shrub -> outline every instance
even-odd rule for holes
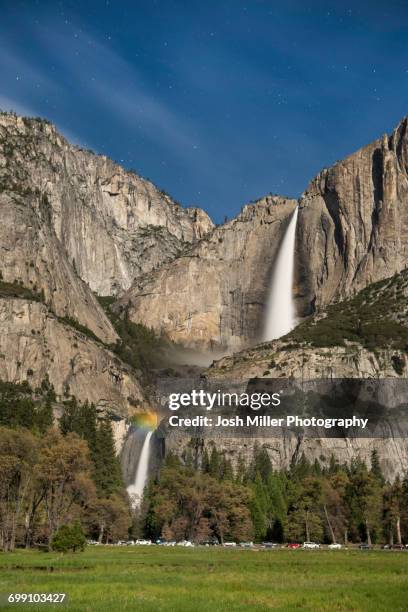
[[[75,552],[84,550],[86,546],[86,539],[80,523],[77,521],[72,525],[62,525],[53,536],[51,544],[52,550],[59,552],[65,553],[70,551]]]
[[[357,343],[369,350],[386,347],[406,352],[408,345],[408,328],[406,315],[401,312],[401,306],[395,303],[394,289],[396,281],[405,282],[408,272],[404,271],[401,275],[401,280],[397,277],[375,283],[364,289],[354,296],[344,301],[328,306],[324,317],[307,319],[286,336],[288,341],[305,342],[316,347],[323,347],[346,346],[347,342]],[[291,345],[285,345],[285,351]],[[400,365],[395,366],[400,369]]]
[[[393,368],[396,373],[401,376],[404,372],[405,363],[405,359],[399,355],[393,355],[391,359]]]

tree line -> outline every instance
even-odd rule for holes
[[[286,470],[273,470],[266,446],[255,445],[251,457],[239,457],[233,465],[223,451],[195,440],[181,458],[168,453],[159,471],[146,488],[142,506],[136,516],[132,513],[115,450],[111,422],[99,415],[92,403],[81,404],[74,398],[58,403],[52,386],[46,378],[39,388],[32,389],[28,383],[16,384],[0,382],[0,548],[8,552],[18,546],[42,546],[48,549],[68,539],[69,528],[81,543],[80,530],[88,537],[105,543],[136,536],[174,540],[190,539],[196,542],[227,541],[270,541],[279,542],[313,540],[328,542],[404,543],[408,541],[408,476],[389,482],[384,478],[376,450],[372,453],[369,467],[357,457],[348,464],[339,464],[333,457],[325,468],[317,461],[311,465],[303,455]]]
[[[187,453],[183,461],[173,455],[168,455],[158,477],[150,483],[146,491],[140,522],[144,535],[152,538],[161,537],[167,539],[222,542],[227,540],[246,541],[301,542],[311,540],[330,543],[366,542],[370,545],[376,543],[399,543],[408,541],[408,477],[389,482],[384,478],[380,465],[377,451],[373,450],[369,468],[361,459],[355,458],[348,464],[340,464],[332,457],[328,466],[324,469],[318,461],[311,465],[303,456],[286,470],[277,471],[273,469],[266,447],[256,445],[249,466],[241,457],[234,468],[226,456],[215,447],[205,449],[198,461],[193,459],[193,453]]]
[[[33,390],[28,383],[16,384],[0,382],[0,549],[11,552],[16,546],[41,546],[48,548],[62,539],[67,526],[71,525],[74,533],[78,525],[88,536],[105,542],[114,541],[127,535],[132,522],[127,495],[123,484],[119,462],[115,450],[110,420],[98,417],[95,406],[87,403],[81,404],[73,397],[58,406],[54,391],[48,380],[44,380],[40,388]],[[58,426],[53,422],[53,409],[61,411]]]

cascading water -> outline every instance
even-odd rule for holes
[[[144,488],[146,484],[148,473],[150,453],[150,443],[153,431],[147,431],[142,447],[136,471],[134,482],[126,488],[130,498],[132,507],[135,509],[139,507],[142,500]]]
[[[298,213],[298,208],[297,206],[291,217],[278,253],[273,272],[267,303],[263,340],[268,341],[278,338],[288,333],[295,326],[295,315],[293,301],[294,257],[295,246],[296,228]]]

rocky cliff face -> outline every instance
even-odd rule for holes
[[[184,460],[192,455],[199,465],[202,460],[205,448],[210,455],[214,446],[221,451],[236,469],[242,460],[248,467],[253,459],[255,446],[264,447],[268,453],[274,470],[286,470],[304,456],[312,465],[316,461],[323,467],[329,468],[332,455],[339,463],[349,464],[354,458],[358,457],[370,467],[372,450],[377,450],[382,471],[385,477],[391,481],[395,479],[397,475],[401,477],[405,476],[408,457],[408,443],[407,438],[396,437],[385,440],[365,438],[308,438],[287,430],[281,437],[263,437],[254,435],[249,438],[225,437],[208,437],[198,441],[196,448],[191,439],[180,431],[172,431],[165,439],[165,452],[174,454]]]
[[[408,146],[407,119],[404,119],[390,137],[385,136],[319,174],[311,183],[299,202],[295,260],[296,279],[294,288],[297,312],[300,318],[352,294],[371,283],[391,276],[408,266],[408,176],[407,172]],[[132,302],[131,317],[169,334],[175,340],[202,348],[218,346],[234,351],[259,339],[273,262],[286,226],[286,221],[296,202],[277,198],[266,198],[248,207],[233,221],[215,230],[204,240],[186,254],[163,267],[155,273],[139,279],[124,298]]]
[[[269,196],[253,204],[247,205],[235,219],[216,229],[189,250],[157,271],[138,280],[120,301],[122,305],[130,303],[129,316],[135,321],[139,321],[161,333],[165,333],[174,341],[190,347],[199,347],[206,350],[229,349],[234,350],[254,341],[259,335],[262,328],[264,300],[272,272],[272,265],[291,214],[296,206],[296,201],[277,197]]]
[[[118,415],[127,416],[139,406],[147,403],[142,390],[133,372],[101,343],[94,340],[60,320],[42,303],[21,299],[0,299],[0,379],[15,382],[29,381],[34,389],[48,376],[53,385],[58,396],[63,399],[73,395],[79,400],[93,402],[99,410]]]
[[[293,346],[291,340],[267,343],[222,359],[214,364],[207,373],[212,380],[229,381],[244,381],[250,378],[291,378],[302,380],[341,378],[367,378],[378,379],[386,378],[396,380],[394,401],[398,401],[399,385],[399,375],[394,368],[396,355],[405,363],[405,352],[386,349],[370,351],[357,344],[341,347],[329,347]],[[228,436],[224,438],[214,437],[207,437],[204,444],[210,448],[214,442],[236,466],[240,456],[249,464],[252,459],[255,444],[264,445],[275,469],[286,469],[303,454],[312,464],[316,460],[323,466],[329,464],[332,455],[341,463],[349,463],[352,458],[359,457],[370,466],[370,456],[373,449],[378,450],[381,465],[386,478],[394,479],[397,474],[401,476],[405,474],[408,461],[408,439],[406,433],[390,428],[388,439],[363,437],[347,438],[317,437],[313,437],[287,430],[282,432],[282,436],[252,436],[247,438]],[[182,456],[189,449],[190,437],[172,431],[166,439],[166,449]],[[407,375],[406,365],[401,375]]]
[[[408,266],[408,192],[407,155],[408,147],[407,118],[404,118],[389,137],[385,136],[337,163],[331,168],[325,169],[312,181],[301,199],[297,231],[297,302],[299,314],[303,315],[332,302],[354,293],[368,284],[393,275]]]
[[[299,202],[271,195],[245,207],[235,219],[216,229],[202,210],[182,208],[150,183],[107,159],[70,145],[49,123],[0,113],[0,207],[3,222],[0,231],[0,378],[16,382],[28,379],[35,387],[47,374],[61,398],[70,394],[124,417],[147,403],[136,375],[108,349],[118,336],[92,293],[118,296],[117,310],[128,306],[129,316],[184,345],[203,350],[238,351],[259,341],[273,264],[293,209],[300,204],[295,257],[296,280],[295,295],[299,315],[317,313],[285,339],[250,348],[218,361],[206,374],[214,379],[244,380],[254,376],[309,379],[330,377],[396,378],[407,375],[406,348],[408,344],[407,308],[408,288],[406,274],[400,274],[401,283],[373,289],[377,302],[369,294],[359,295],[357,306],[345,301],[341,311],[330,311],[360,289],[403,270],[408,262],[408,153],[407,120],[402,121],[391,136],[380,139],[316,176]],[[265,441],[275,467],[285,467],[303,451],[310,460],[326,461],[333,452],[343,462],[358,453],[367,459],[375,440],[309,440],[292,435]],[[378,442],[385,472],[391,476],[403,470],[408,458],[408,448],[402,438]],[[243,453],[248,460],[255,441],[224,439],[220,444],[233,459]],[[184,451],[190,440],[182,435],[165,439],[166,448]],[[7,292],[10,284],[29,291],[19,298]],[[128,428],[121,422],[116,431],[119,444]],[[386,332],[374,335],[380,304],[384,304],[376,326]],[[326,344],[322,339],[330,332],[335,334]]]
[[[294,379],[298,381],[329,380],[338,378],[387,379],[386,392],[388,404],[393,408],[407,400],[401,397],[401,378],[408,378],[407,350],[408,326],[408,272],[404,271],[390,279],[367,287],[353,298],[332,306],[305,322],[284,338],[256,346],[214,362],[205,375],[213,381],[247,381],[251,378],[271,378]],[[348,463],[352,457],[359,456],[369,465],[370,453],[374,448],[378,450],[384,474],[392,480],[397,474],[404,475],[408,461],[408,439],[406,431],[398,431],[398,422],[395,430],[391,426],[389,439],[371,438],[348,438],[312,437],[287,431],[280,437],[225,438],[213,440],[234,463],[240,455],[247,461],[251,461],[254,445],[257,441],[266,446],[273,465],[278,469],[287,467],[303,453],[310,462],[317,460],[323,465],[328,463],[332,454],[341,462]],[[186,437],[176,433],[170,435],[166,441],[168,448],[174,450],[178,446],[180,455],[187,449]],[[400,424],[406,427],[406,418]],[[211,440],[207,439],[205,444],[211,444]]]
[[[47,375],[61,397],[73,394],[81,401],[90,400],[102,409],[125,416],[147,403],[136,375],[109,350],[108,346],[117,342],[118,336],[92,292],[107,295],[126,289],[141,272],[148,272],[182,252],[186,245],[199,241],[214,225],[201,209],[184,209],[147,181],[125,170],[107,158],[72,146],[47,121],[17,117],[9,113],[0,113],[0,205],[2,224],[0,230],[0,378],[14,382],[28,379],[35,386]]]
[[[116,334],[90,289],[77,275],[53,229],[49,222],[50,211],[48,201],[38,193],[28,192],[23,194],[17,193],[13,188],[0,194],[0,206],[2,221],[0,229],[0,268],[2,280],[11,283],[19,283],[35,292],[42,292],[44,301],[55,314],[62,317],[67,316],[77,320],[105,342],[109,343],[116,342]]]
[[[186,243],[194,243],[214,226],[205,212],[196,208],[184,209],[151,183],[132,172],[128,172],[104,156],[99,156],[69,144],[52,125],[41,120],[27,119],[2,112],[0,116],[0,184],[2,188],[21,193],[34,192],[48,203],[48,221],[75,271],[98,295],[112,295],[130,286],[135,277],[149,271],[169,260],[182,251]]]

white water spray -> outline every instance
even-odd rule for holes
[[[278,338],[288,333],[295,326],[295,316],[293,300],[294,258],[297,216],[298,218],[298,207],[294,210],[280,247],[274,268],[267,303],[263,340],[268,341]]]
[[[148,431],[144,440],[140,456],[137,467],[134,483],[128,486],[127,489],[131,502],[132,508],[138,508],[140,505],[142,500],[144,488],[146,484],[148,473],[150,450],[150,442],[153,432],[154,431]]]

